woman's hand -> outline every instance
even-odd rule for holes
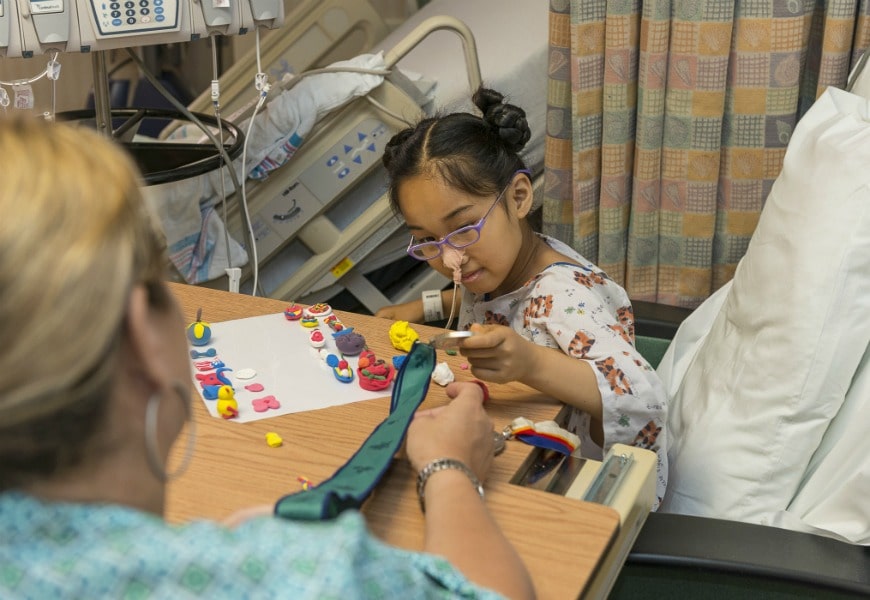
[[[501,325],[487,325],[473,324],[470,329],[475,335],[462,341],[459,347],[460,353],[468,360],[473,374],[483,380],[498,383],[524,380],[530,370],[534,368],[533,363],[538,347],[521,336],[509,327]]]
[[[421,299],[406,303],[386,306],[378,310],[374,316],[394,321],[406,321],[411,323],[424,324],[424,313]]]
[[[425,528],[424,551],[445,557],[470,580],[510,598],[535,598],[535,592],[528,571],[479,496],[477,491],[464,474],[454,469],[446,469],[430,476],[425,489]],[[474,382],[452,382],[445,390],[452,400],[449,404],[430,410],[418,411],[410,425],[406,450],[414,469],[418,472],[432,460],[443,457],[458,460],[471,469],[482,482],[488,472],[493,458],[494,442],[492,432],[492,423],[483,408],[483,389]]]
[[[418,472],[431,461],[438,458],[454,458],[469,467],[482,482],[489,470],[493,456],[494,446],[492,431],[492,422],[483,408],[483,392],[480,385],[470,382],[453,382],[446,387],[446,393],[452,400],[448,405],[417,412],[409,428],[406,451],[414,470]]]

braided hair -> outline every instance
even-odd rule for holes
[[[483,196],[497,193],[506,186],[515,172],[526,167],[519,154],[530,138],[531,132],[523,109],[505,102],[502,93],[481,87],[474,93],[472,100],[482,116],[469,113],[455,113],[423,119],[417,125],[399,132],[388,142],[382,159],[390,180],[390,200],[394,211],[399,212],[398,185],[407,178],[423,174],[438,174],[448,184],[472,195]]]

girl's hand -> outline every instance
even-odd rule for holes
[[[422,300],[416,300],[407,303],[385,306],[377,311],[374,316],[394,321],[406,321],[411,323],[424,324],[424,314]]]
[[[487,325],[473,324],[470,329],[475,335],[462,341],[458,351],[468,360],[473,374],[483,380],[498,383],[504,383],[512,381],[523,381],[533,367],[533,358],[538,348],[509,327],[501,325]]]

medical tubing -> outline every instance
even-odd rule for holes
[[[271,87],[269,83],[267,74],[262,71],[260,44],[260,28],[256,27],[255,32],[257,71],[255,78],[255,88],[258,93],[258,99],[248,123],[248,127],[243,145],[242,156],[242,163],[247,176],[246,164],[248,144],[256,116],[266,100]],[[246,192],[246,184],[247,178],[242,183],[241,198],[242,211],[252,243],[251,242],[253,280],[251,293],[252,297],[257,295],[259,284],[259,259],[255,236],[250,218]]]
[[[44,77],[48,76],[49,69],[47,64],[45,69],[40,73],[28,79],[23,79],[10,82],[0,80],[0,85],[4,86],[27,85],[38,81]],[[51,61],[55,61],[57,57],[57,52],[55,52]]]
[[[257,67],[257,72],[258,74],[262,73],[261,59],[260,40],[260,27],[255,27],[255,51]]]
[[[180,112],[189,120],[197,125],[213,143],[223,159],[225,164],[232,165],[232,160],[225,149],[206,126],[185,106],[178,101],[162,84],[154,75],[150,73],[142,60],[131,48],[126,48],[127,53],[137,65],[140,71],[153,86]],[[242,187],[239,182],[235,169],[231,167],[227,170],[232,181],[236,194],[242,195]],[[247,212],[242,210],[242,218],[246,225],[245,232],[250,234],[249,245],[255,247],[255,243]],[[244,141],[243,148],[247,145],[247,140]],[[244,161],[242,165],[244,171]]]
[[[456,303],[456,295],[458,287],[458,284],[454,283],[451,302],[451,308],[449,317],[445,327],[445,329],[450,329],[455,315]]]
[[[61,65],[57,61],[58,53],[55,52],[47,64],[46,69],[46,76],[51,82],[51,110],[50,117],[53,122],[56,114],[57,83],[60,73]]]
[[[51,100],[52,104],[51,115],[52,121],[56,112],[56,81],[59,75],[60,65],[57,61],[58,52],[53,52],[51,58],[42,72],[30,78],[18,80],[10,82],[0,80],[0,86],[5,86],[12,87],[22,85],[28,85],[36,82],[45,77],[51,80],[52,97]],[[5,113],[8,103],[8,93],[4,92],[4,97],[7,101],[1,105]]]
[[[256,297],[257,293],[259,275],[258,252],[251,222],[246,194],[246,186],[244,181],[241,188],[241,198],[242,212],[244,220],[247,225],[251,241],[253,280],[251,295]],[[249,121],[242,152],[242,164],[246,165],[247,151],[248,143],[254,122],[257,113],[264,103],[266,97],[266,93],[262,93],[259,100]]]
[[[220,98],[218,64],[217,58],[216,35],[210,35],[210,41],[213,71],[212,90],[212,100],[218,131],[218,140],[222,149],[224,145],[223,131],[220,113]],[[220,182],[220,193],[222,208],[222,217],[225,224],[228,223],[226,187],[223,174],[225,163],[221,154],[221,160],[219,164],[218,171]],[[227,256],[227,268],[233,268],[228,227],[224,226],[224,238]]]

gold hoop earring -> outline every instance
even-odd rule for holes
[[[163,482],[167,482],[181,475],[188,467],[192,456],[195,443],[195,420],[192,415],[191,403],[188,392],[182,384],[176,383],[172,386],[185,406],[186,418],[189,427],[188,440],[184,455],[180,464],[172,473],[167,472],[161,462],[157,448],[157,414],[161,395],[155,393],[150,397],[146,406],[145,425],[145,441],[147,461],[152,472],[157,479]]]

